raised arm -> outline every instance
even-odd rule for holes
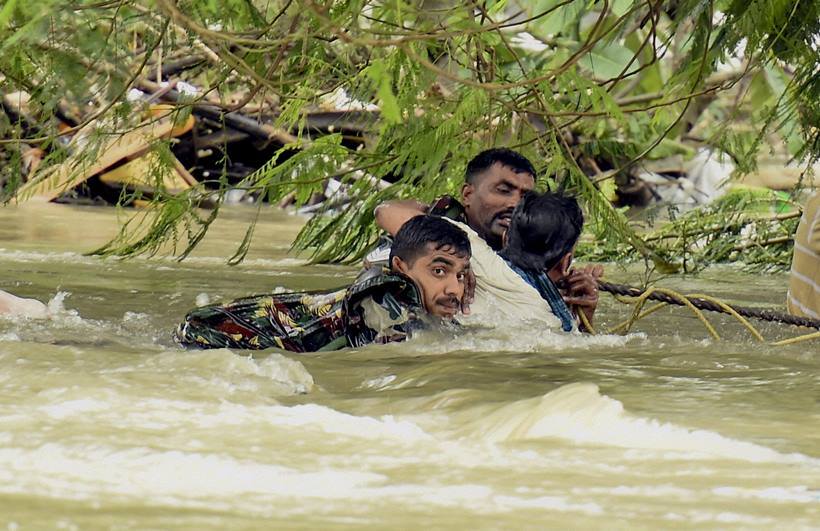
[[[394,236],[403,225],[410,219],[428,212],[429,206],[414,200],[396,200],[392,201],[388,201],[377,206],[374,211],[376,224],[391,235]]]

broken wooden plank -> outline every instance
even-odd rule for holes
[[[106,184],[146,192],[153,192],[159,187],[172,194],[176,194],[191,188],[196,182],[174,156],[170,166],[162,162],[159,155],[154,152],[149,152],[143,155],[100,175],[100,181]],[[180,173],[180,168],[185,174]]]
[[[185,167],[175,156],[173,156],[172,163],[176,171],[181,178],[191,187],[195,186],[199,183],[196,179]]]
[[[157,140],[169,137],[177,126],[170,118],[148,123],[103,142],[94,160],[90,161],[80,154],[74,154],[61,164],[50,168],[44,172],[40,172],[18,190],[15,197],[18,202],[24,201],[32,197],[36,197],[50,201],[93,176],[103,171],[126,158],[133,157],[145,151]],[[80,138],[76,137],[71,141],[75,148]]]

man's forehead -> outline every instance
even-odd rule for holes
[[[486,170],[482,176],[485,179],[495,181],[507,180],[512,181],[512,184],[525,188],[531,188],[535,185],[535,180],[533,175],[525,171],[517,172],[511,167],[506,165],[501,162],[496,162]]]
[[[470,254],[457,249],[450,245],[439,246],[432,242],[431,242],[426,245],[424,255],[428,260],[444,259],[450,262],[464,262],[469,263],[470,259]]]

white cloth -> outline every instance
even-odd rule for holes
[[[48,317],[48,307],[44,304],[34,299],[27,299],[18,297],[4,291],[0,290],[0,315],[6,315],[39,319]]]
[[[547,302],[541,297],[536,289],[528,284],[473,230],[464,224],[444,217],[466,232],[472,249],[471,268],[476,278],[475,299],[470,308],[470,315],[458,315],[458,321],[464,324],[495,327],[503,324],[520,326],[522,322],[533,322],[538,325],[561,330],[560,320],[553,314]]]

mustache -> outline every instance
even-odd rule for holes
[[[436,299],[435,301],[437,305],[444,306],[450,306],[456,308],[460,307],[460,303],[459,299],[453,296],[444,296]]]
[[[505,217],[507,218],[511,218],[514,208],[510,208],[499,212],[493,216],[493,221],[498,220],[499,220]]]

